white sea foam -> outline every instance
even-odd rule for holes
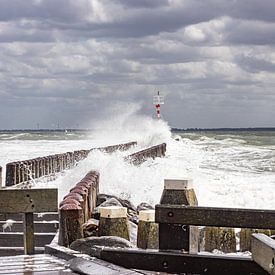
[[[96,146],[107,145],[136,140],[138,141],[138,145],[132,148],[127,152],[116,152],[112,154],[107,154],[97,151],[91,153],[88,158],[80,162],[78,166],[67,172],[54,182],[37,184],[40,186],[59,186],[59,201],[89,170],[98,170],[100,174],[100,192],[117,195],[130,199],[135,205],[141,202],[158,203],[162,192],[165,178],[192,178],[200,205],[232,207],[259,208],[275,209],[275,194],[274,190],[275,182],[275,159],[274,146],[267,146],[263,147],[247,144],[240,134],[235,140],[230,134],[220,138],[210,137],[196,138],[196,134],[177,136],[178,141],[171,137],[171,133],[167,123],[143,116],[137,115],[137,109],[131,107],[120,116],[111,115],[111,119],[106,119],[97,125],[93,125],[94,131],[90,133],[90,139],[67,141],[62,140],[48,141],[8,141],[0,144],[4,158],[1,155],[1,161],[28,158],[54,153],[89,148]],[[147,161],[139,166],[134,166],[124,161],[122,156],[162,142],[167,142],[167,153],[165,157]]]

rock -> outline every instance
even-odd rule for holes
[[[135,211],[136,213],[137,209],[136,208],[129,200],[117,198],[122,205],[122,206],[127,208],[128,210],[129,213],[129,210]]]
[[[90,219],[82,225],[84,236],[85,237],[96,236],[98,231],[98,229],[99,221],[95,219]]]
[[[144,203],[140,203],[137,207],[137,211],[139,214],[139,211],[144,210],[154,210],[154,207],[151,205],[147,203],[143,202]]]
[[[97,197],[96,202],[96,206],[98,206],[104,202],[108,199],[113,197],[115,197],[110,195],[104,194],[98,194]]]
[[[107,199],[107,200],[100,204],[97,208],[100,207],[115,206],[122,206],[122,205],[118,199],[112,197],[112,198]]]
[[[132,209],[130,210],[136,211],[136,207],[128,200],[126,199],[122,199],[118,197],[113,195],[103,194],[98,194],[97,197],[97,201],[96,206],[98,206],[105,202],[106,201],[108,201],[113,198],[114,199],[118,200],[121,204],[122,206],[127,208],[128,209]]]
[[[138,222],[138,219],[137,212],[130,209],[130,211],[128,208],[128,220],[136,224],[137,226]]]
[[[71,249],[78,251],[82,253],[87,254],[94,257],[99,255],[97,254],[100,253],[101,248],[105,246],[111,247],[128,248],[132,248],[134,247],[132,243],[123,238],[118,237],[114,236],[102,236],[100,237],[91,237],[79,239],[73,242],[70,246]]]
[[[100,218],[99,209],[100,207],[117,206],[122,206],[122,205],[116,198],[112,197],[109,198],[96,207],[93,212],[92,215],[93,218],[98,219]]]

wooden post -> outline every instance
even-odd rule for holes
[[[271,236],[271,230],[265,229],[254,229],[242,228],[240,234],[240,251],[242,252],[247,251],[251,251],[251,238],[253,233],[262,233],[268,236]]]
[[[6,166],[6,179],[5,186],[10,186],[14,185],[15,181],[15,164],[13,163],[8,163]]]
[[[257,234],[252,234],[251,246],[252,258],[259,265],[270,274],[273,275],[275,274],[275,241],[269,237],[264,234],[259,233]]]
[[[199,232],[198,227],[189,225],[179,224],[166,224],[159,220],[159,248],[165,250],[184,250],[190,253],[197,253],[199,245]],[[168,180],[170,179],[164,181],[164,188],[161,199],[160,204],[179,205],[184,205],[197,206],[198,204],[197,200],[192,184],[192,180],[185,179],[179,180]]]
[[[128,225],[127,214],[127,208],[125,207],[111,206],[107,207],[101,207],[100,210],[100,215],[99,228],[98,230],[99,236],[116,236],[130,240]]]
[[[158,233],[159,228],[157,223],[155,223],[155,210],[140,210],[139,213],[138,231],[137,238],[137,247],[144,249],[157,249],[159,248]]]
[[[0,165],[0,190],[2,187],[2,167]]]
[[[30,255],[34,254],[35,241],[34,238],[34,227],[33,218],[33,214],[32,212],[30,213],[24,213],[23,215],[23,219],[24,237],[24,253],[28,255]]]
[[[17,162],[15,164],[16,177],[15,178],[15,184],[19,184],[21,181],[20,168],[20,164],[21,163]]]
[[[58,244],[64,246],[68,247],[72,242],[80,238],[83,238],[83,230],[82,226],[84,222],[84,218],[82,209],[79,205],[70,203],[71,204],[64,204],[59,210],[59,237]]]

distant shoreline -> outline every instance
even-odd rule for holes
[[[260,131],[258,132],[269,131],[275,131],[275,127],[250,127],[246,128],[185,128],[187,129],[179,128],[171,128],[172,132],[228,132],[232,131],[237,132],[249,131],[253,132]],[[0,129],[0,133],[4,133],[25,132],[30,132],[34,133],[45,132],[90,132],[94,130],[92,129]]]
[[[247,128],[186,128],[188,129],[172,128],[173,133],[174,132],[228,132],[232,131],[236,132],[238,131],[240,132],[249,131],[253,132],[258,131],[275,131],[275,127],[251,127]]]

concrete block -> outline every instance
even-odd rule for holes
[[[100,207],[100,217],[105,218],[126,218],[127,216],[127,209],[126,207],[114,206],[109,206],[107,207]]]
[[[165,179],[164,182],[164,189],[169,190],[181,190],[193,188],[193,180],[189,179]]]
[[[140,211],[139,212],[139,216],[138,214],[139,221],[143,221],[154,222],[155,220],[155,210],[142,210]]]

